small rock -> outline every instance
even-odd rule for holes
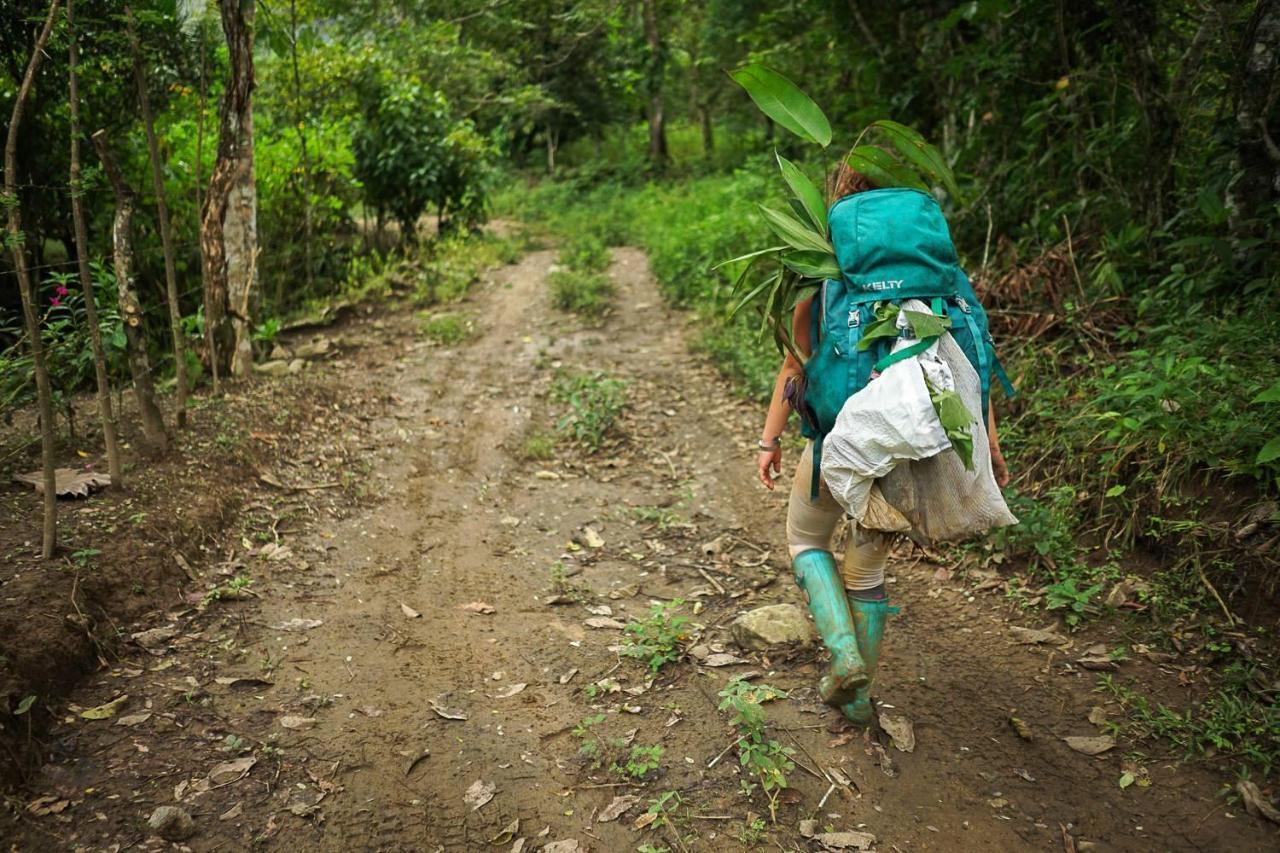
[[[319,338],[310,342],[302,344],[295,349],[295,356],[303,359],[316,358],[328,354],[332,346],[331,340],[327,338]]]
[[[1116,745],[1115,738],[1109,735],[1100,735],[1098,736],[1068,736],[1063,738],[1069,747],[1078,752],[1088,755],[1098,755],[1113,749]]]
[[[183,841],[191,837],[196,831],[195,823],[191,815],[181,808],[174,806],[160,806],[153,812],[148,821],[148,827],[156,834],[168,841],[177,842]]]
[[[817,833],[818,821],[814,819],[800,820],[799,827],[799,832],[802,837],[807,838],[811,838]]]
[[[279,360],[273,360],[254,365],[254,370],[259,373],[274,376],[281,376],[290,372],[290,362],[281,359]]]
[[[815,835],[813,839],[830,850],[870,850],[875,843],[876,837],[872,834],[867,832],[853,831],[821,833]]]
[[[812,633],[808,620],[798,606],[790,604],[780,604],[756,608],[739,615],[730,626],[735,643],[745,649],[765,650],[772,646],[792,642],[809,643],[812,639]]]

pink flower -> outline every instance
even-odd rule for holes
[[[56,306],[61,305],[61,299],[57,296],[55,296],[50,298],[51,305]]]
[[[64,297],[68,296],[69,292],[68,288],[64,285],[58,285],[55,289],[55,291],[59,297]]]

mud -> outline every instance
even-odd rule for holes
[[[1218,798],[1219,776],[1171,758],[1134,763],[1127,743],[1093,758],[1070,749],[1062,737],[1098,734],[1096,675],[1073,663],[1088,644],[1116,641],[1105,625],[1071,637],[1069,646],[1017,645],[1010,626],[1042,627],[920,555],[902,550],[892,564],[890,593],[903,612],[890,623],[877,695],[882,711],[914,722],[915,751],[900,752],[883,731],[852,731],[813,694],[821,659],[811,647],[742,655],[747,663],[712,668],[688,657],[650,677],[642,663],[618,657],[621,630],[587,625],[604,611],[620,622],[643,618],[653,602],[684,601],[698,644],[735,653],[726,626],[745,608],[801,600],[784,567],[783,490],[764,495],[753,474],[756,408],[741,402],[687,346],[687,316],[663,307],[641,252],[621,249],[610,272],[620,287],[615,310],[603,327],[588,327],[549,309],[543,278],[555,255],[542,251],[492,275],[461,308],[476,319],[477,336],[451,349],[421,341],[413,314],[389,312],[350,323],[340,357],[308,379],[336,394],[333,423],[312,422],[331,448],[279,460],[271,475],[288,489],[263,484],[242,510],[240,530],[207,549],[196,584],[135,630],[173,625],[173,637],[114,659],[71,695],[45,740],[49,760],[0,818],[0,831],[15,849],[162,849],[145,822],[158,806],[179,805],[196,821],[190,849],[505,850],[576,841],[580,850],[819,849],[800,829],[871,832],[879,850],[1261,850],[1275,846],[1276,832]],[[795,767],[772,824],[763,795],[744,796],[731,728],[716,695],[731,676],[750,676],[790,694],[765,706],[774,738],[795,750]],[[558,371],[603,370],[628,381],[630,404],[613,439],[596,455],[559,443],[552,459],[525,459],[528,437],[550,429],[564,409],[548,393]],[[611,769],[633,745],[662,745],[661,765],[639,782]],[[343,399],[391,388],[388,406],[353,420],[340,417]],[[603,762],[581,755],[580,723],[597,713]],[[668,821],[634,828],[651,801],[670,790]],[[463,799],[476,782],[493,786],[493,798],[475,809]],[[110,718],[88,721],[79,712],[127,696]],[[617,796],[640,797],[619,819],[599,820]],[[1129,672],[1161,679],[1154,665],[1134,661]],[[248,593],[229,589],[236,575],[254,579]],[[1144,783],[1119,788],[1126,767]]]

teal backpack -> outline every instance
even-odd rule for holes
[[[812,499],[817,497],[823,438],[830,432],[845,401],[891,364],[927,349],[938,336],[931,336],[890,355],[896,336],[876,337],[860,348],[864,333],[876,320],[876,305],[919,299],[930,305],[934,314],[947,317],[944,323],[975,369],[981,381],[983,423],[988,409],[991,375],[995,373],[1010,396],[1014,391],[995,353],[987,317],[962,269],[945,219],[934,197],[922,191],[908,188],[887,188],[860,192],[835,201],[828,213],[830,235],[841,272],[840,279],[826,279],[815,296],[811,324],[812,353],[804,367],[803,396],[800,407],[803,435],[813,441]]]

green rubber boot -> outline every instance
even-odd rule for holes
[[[861,725],[869,725],[874,715],[874,709],[871,699],[871,688],[878,665],[885,626],[889,614],[898,612],[898,608],[890,607],[887,600],[866,601],[855,598],[850,594],[848,599],[853,619],[857,642],[865,663],[868,679],[864,685],[857,688],[853,700],[841,706],[841,711],[851,722]]]
[[[832,657],[829,671],[819,680],[818,691],[824,702],[838,707],[856,700],[857,688],[869,682],[867,667],[860,653],[853,619],[841,576],[831,552],[819,549],[810,549],[796,556],[792,562],[797,584],[806,592],[809,608],[819,634]]]

